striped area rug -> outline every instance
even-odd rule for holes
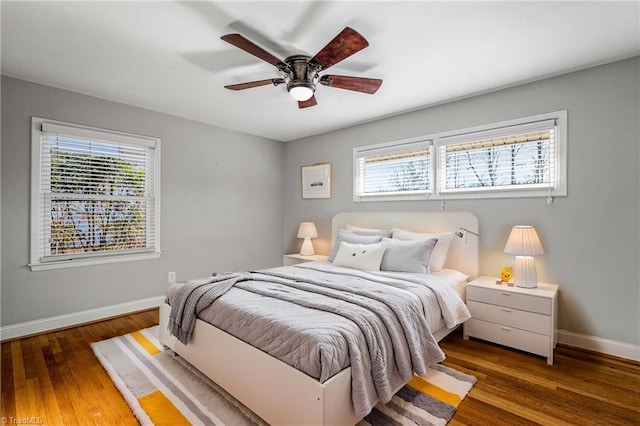
[[[179,357],[174,357],[171,351],[164,351],[158,340],[158,325],[147,329],[92,344],[93,351],[127,402],[141,425],[266,425],[264,421],[226,392]],[[378,404],[374,409],[359,425],[445,425],[452,417],[460,403],[475,383],[476,378],[441,365],[436,365],[430,369],[426,377],[416,376],[393,397],[387,405]]]
[[[376,405],[372,411],[359,425],[438,425],[445,425],[452,418],[461,402],[476,382],[476,378],[457,371],[451,368],[438,364],[430,368],[426,376],[415,375],[411,381],[396,393],[388,403]]]

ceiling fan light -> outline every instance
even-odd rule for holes
[[[314,94],[313,89],[307,86],[297,86],[289,88],[289,92],[292,97],[296,100],[301,102],[309,100]]]

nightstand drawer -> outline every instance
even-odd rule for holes
[[[552,308],[552,304],[549,298],[533,296],[529,294],[521,294],[511,288],[508,291],[499,289],[501,288],[493,289],[483,288],[469,285],[467,288],[467,300],[477,301],[495,305],[533,312],[550,316]]]
[[[508,307],[487,304],[470,300],[466,303],[471,314],[472,318],[512,327],[548,336],[551,334],[551,316],[524,311]]]
[[[471,318],[464,323],[465,335],[478,338],[532,353],[547,357],[549,357],[551,348],[550,337],[535,333],[515,328]]]

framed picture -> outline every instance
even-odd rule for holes
[[[331,163],[318,163],[316,164],[301,166],[302,198],[305,199],[312,199],[331,198]]]

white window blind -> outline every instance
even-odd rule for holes
[[[38,169],[36,218],[31,220],[37,239],[37,253],[32,249],[32,264],[62,261],[82,260],[159,252],[159,163],[159,140],[79,127],[74,127],[43,122],[38,136],[33,137],[39,141]]]
[[[546,189],[550,191],[556,187],[557,177],[556,163],[557,152],[555,119],[534,122],[445,137],[438,140],[438,192],[442,194],[468,192],[537,190]]]
[[[428,194],[431,190],[431,141],[420,141],[383,146],[358,148],[354,152],[355,170],[354,197],[358,200],[363,197],[390,196],[406,195],[411,196]]]

